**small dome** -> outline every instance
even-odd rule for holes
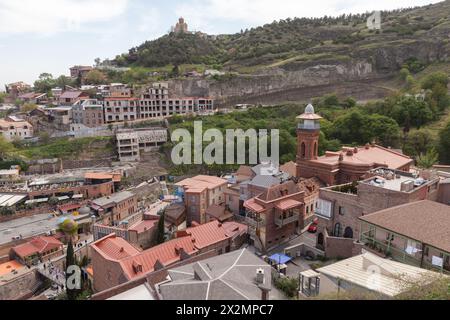
[[[308,104],[306,108],[305,109],[305,114],[315,114],[315,112],[314,108],[312,104]]]

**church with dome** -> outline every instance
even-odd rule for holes
[[[413,159],[397,151],[374,144],[369,144],[359,147],[343,147],[341,151],[335,152],[327,151],[323,156],[319,156],[320,121],[322,117],[316,113],[313,106],[310,103],[306,108],[303,114],[297,117],[298,122],[297,133],[297,150],[296,165],[298,178],[308,178],[317,177],[328,185],[344,184],[359,180],[370,170],[382,167],[402,171],[408,172],[413,163]]]

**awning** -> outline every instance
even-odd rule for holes
[[[43,198],[41,199],[28,200],[24,203],[27,204],[32,204],[39,203],[43,203],[48,201],[48,198]]]
[[[292,258],[288,256],[283,254],[278,254],[278,253],[269,257],[269,260],[277,264],[285,264],[291,261],[292,259]]]
[[[72,196],[72,199],[82,199],[83,197],[83,195],[81,194],[76,194]]]
[[[61,196],[57,198],[59,199],[57,200],[62,201],[68,200],[71,199],[67,196]]]

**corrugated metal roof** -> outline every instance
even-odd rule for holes
[[[320,273],[333,278],[346,281],[360,287],[392,297],[402,293],[405,289],[406,281],[419,281],[427,278],[431,280],[432,277],[425,277],[428,275],[434,275],[438,276],[438,274],[427,270],[386,259],[381,258],[371,253],[366,253],[324,267],[317,270]]]

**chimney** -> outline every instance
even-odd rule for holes
[[[339,156],[339,161],[343,161],[344,159],[343,154],[342,152]]]
[[[357,154],[358,153],[358,149],[356,146],[353,151],[354,154]]]
[[[256,270],[256,283],[259,284],[263,284],[264,282],[264,269],[260,268]]]
[[[348,149],[346,153],[347,156],[353,156],[353,150],[349,149]]]

